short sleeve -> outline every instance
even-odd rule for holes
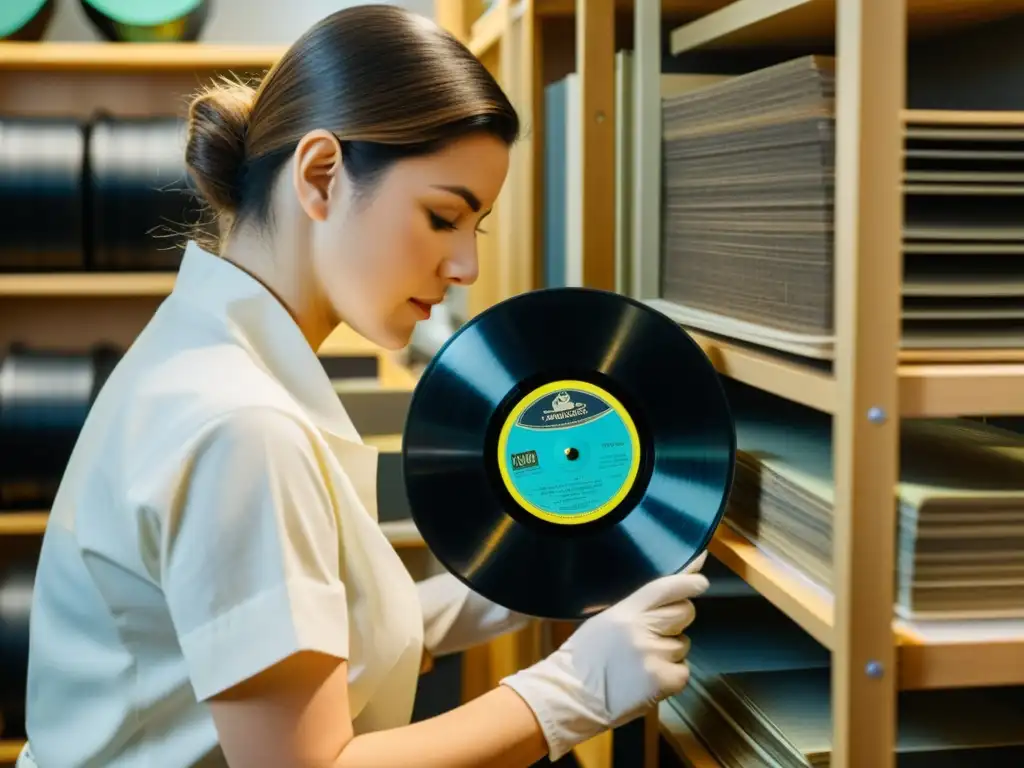
[[[161,576],[165,597],[197,698],[202,701],[237,684],[299,651],[313,650],[347,659],[348,625],[345,587],[340,578],[338,520],[315,447],[301,424],[286,414],[256,407],[233,412],[210,428],[193,452],[174,508],[170,511],[163,530]]]

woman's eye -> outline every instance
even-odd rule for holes
[[[429,217],[432,228],[439,231],[443,230],[448,231],[456,229],[455,224],[443,218],[432,212],[428,212]]]

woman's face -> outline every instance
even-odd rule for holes
[[[334,175],[325,217],[316,229],[313,246],[313,268],[324,298],[337,319],[384,348],[399,349],[408,343],[416,323],[429,317],[431,305],[441,302],[450,285],[471,285],[478,277],[477,238],[507,176],[510,149],[498,139],[484,135],[474,135],[457,141],[437,154],[403,160],[390,167],[366,194],[355,188],[340,170]]]

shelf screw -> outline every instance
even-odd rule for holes
[[[875,679],[882,677],[883,671],[882,664],[876,661],[870,661],[866,666],[865,671],[868,677]]]
[[[883,424],[886,419],[885,411],[878,406],[869,408],[867,416],[869,421],[874,424]]]
[[[605,113],[602,111],[598,111],[595,116],[596,123],[603,123],[605,119]]]

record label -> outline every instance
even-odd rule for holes
[[[573,525],[594,521],[614,510],[630,492],[639,471],[641,454],[639,436],[633,420],[622,404],[604,389],[585,381],[563,380],[548,383],[529,392],[514,407],[503,424],[498,441],[498,464],[503,482],[509,493],[524,510],[545,521],[563,525]]]

